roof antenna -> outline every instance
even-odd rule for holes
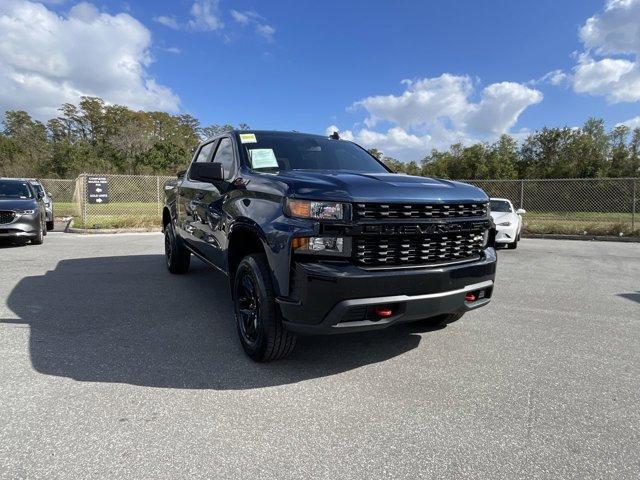
[[[336,131],[335,131],[328,137],[331,139],[336,140],[340,140],[339,133]]]

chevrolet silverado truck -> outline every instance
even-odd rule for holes
[[[247,355],[257,361],[274,361],[292,352],[298,334],[328,334],[380,329],[402,322],[422,320],[442,323],[455,321],[468,311],[488,304],[492,295],[496,268],[495,231],[490,215],[488,196],[481,190],[469,184],[393,173],[365,149],[334,134],[329,137],[291,132],[263,131],[233,131],[201,143],[188,169],[166,184],[162,218],[167,269],[174,274],[187,273],[192,254],[228,276],[239,338]]]

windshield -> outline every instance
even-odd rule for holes
[[[0,197],[25,198],[33,198],[32,191],[27,182],[7,181],[0,181]]]
[[[351,142],[331,139],[320,136],[281,132],[254,133],[242,132],[239,136],[241,148],[246,156],[247,162],[253,170],[274,173],[282,171],[301,170],[341,170],[374,173],[387,173],[389,171],[364,150]]]
[[[490,210],[493,212],[512,212],[511,204],[507,201],[501,200],[491,200],[490,203]]]

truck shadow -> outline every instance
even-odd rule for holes
[[[245,357],[237,339],[226,278],[195,260],[190,273],[183,276],[172,276],[166,272],[163,255],[139,255],[61,260],[55,269],[41,276],[23,277],[10,294],[7,305],[20,318],[0,320],[4,324],[28,324],[31,330],[29,344],[32,365],[40,373],[94,382],[116,382],[153,387],[176,388],[247,389],[286,384],[335,374],[392,358],[417,347],[421,339],[410,326],[401,326],[383,331],[332,337],[301,337],[292,358],[269,364],[257,364]]]
[[[635,302],[640,303],[640,290],[636,292],[622,293],[618,294],[618,296]]]

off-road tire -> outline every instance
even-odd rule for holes
[[[234,311],[238,333],[243,349],[250,358],[258,362],[267,362],[281,359],[289,355],[293,351],[297,337],[283,326],[281,314],[275,300],[275,296],[266,255],[257,253],[245,256],[239,264],[234,277],[233,293]],[[252,323],[246,320],[251,311],[255,311]],[[250,334],[248,331],[247,322],[252,324]]]
[[[176,234],[172,223],[170,223],[165,226],[165,257],[167,269],[173,274],[184,274],[188,272],[190,264],[191,254],[186,248]]]

